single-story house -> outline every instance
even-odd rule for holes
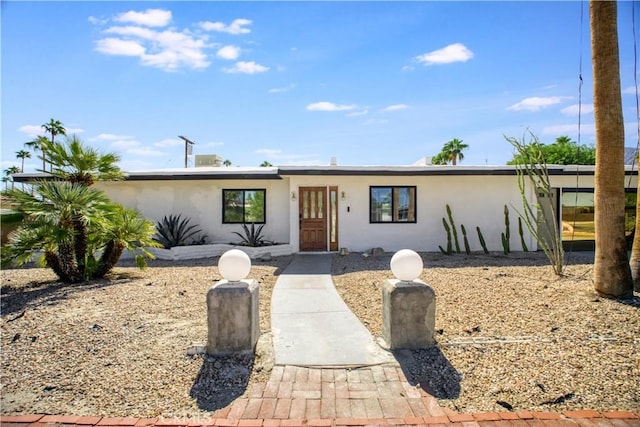
[[[522,250],[518,226],[518,212],[522,212],[522,201],[517,182],[517,172],[514,166],[329,166],[216,167],[130,172],[124,181],[95,183],[113,200],[138,210],[150,220],[157,221],[171,214],[181,214],[207,234],[209,243],[238,243],[242,223],[264,224],[263,235],[268,240],[289,245],[292,251],[336,251],[342,248],[358,252],[381,246],[386,252],[407,248],[419,251],[437,251],[447,243],[442,217],[447,218],[446,205],[451,207],[461,247],[464,242],[460,226],[465,225],[471,250],[482,251],[476,228],[480,227],[489,251],[502,251],[501,233],[505,231],[504,206],[509,208],[511,250]],[[565,240],[593,240],[593,204],[594,166],[548,166],[553,191],[553,199]],[[628,167],[625,185],[628,192],[628,215],[635,217],[637,170]],[[536,241],[525,227],[524,240],[530,251],[537,248]],[[527,189],[526,198],[532,203],[537,203],[535,190]]]

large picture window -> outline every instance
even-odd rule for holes
[[[370,223],[416,223],[416,186],[393,186],[389,187],[373,186],[370,189]]]
[[[225,189],[223,192],[223,223],[265,223],[265,208],[266,190],[262,189],[241,189],[237,190]]]

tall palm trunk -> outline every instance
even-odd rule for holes
[[[595,197],[595,230],[596,236],[594,274],[594,284],[596,292],[608,297],[624,297],[632,294],[632,284],[631,273],[628,261],[625,235],[624,164],[624,134],[621,96],[617,28],[617,3],[612,1],[590,0],[590,11],[594,92],[594,106],[596,138]]]
[[[634,233],[630,261],[631,272],[635,291],[640,293],[640,187],[638,187],[636,191],[636,213]]]

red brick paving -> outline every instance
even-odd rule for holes
[[[377,366],[353,369],[312,368],[288,366],[275,366],[268,383],[254,384],[244,397],[235,400],[230,406],[215,411],[210,419],[178,419],[99,417],[53,415],[0,415],[0,427],[132,427],[167,426],[274,427],[312,427],[398,425],[460,427],[532,427],[536,426],[617,427],[640,427],[640,413],[625,411],[600,412],[591,410],[576,410],[563,413],[528,411],[461,414],[439,406],[437,400],[424,391],[409,384],[401,368],[394,366]]]

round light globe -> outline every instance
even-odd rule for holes
[[[412,281],[419,277],[423,268],[423,261],[419,254],[412,250],[407,249],[403,249],[394,254],[390,262],[390,267],[392,272],[396,278],[402,281]]]
[[[219,271],[223,278],[231,282],[239,281],[247,277],[251,268],[251,261],[248,255],[242,251],[235,248],[224,253],[219,259],[218,266]]]

